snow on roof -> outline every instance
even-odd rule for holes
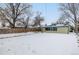
[[[45,25],[41,27],[58,27],[69,26],[67,25],[61,24],[58,24],[54,25],[49,25],[45,26]]]
[[[64,26],[64,24],[58,24],[55,26]]]

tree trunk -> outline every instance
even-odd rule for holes
[[[75,24],[75,33],[78,34],[78,30],[77,21],[77,17],[75,11],[74,12],[74,16],[75,22],[74,20]]]
[[[39,24],[41,32],[43,32],[43,30],[41,24]]]
[[[25,28],[25,29],[28,28],[28,25],[30,17],[28,16],[26,21]]]
[[[77,21],[75,24],[75,33],[78,34],[78,30]]]
[[[16,22],[14,18],[13,20],[13,24],[12,28],[15,28],[15,22]]]

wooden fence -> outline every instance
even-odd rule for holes
[[[37,32],[42,31],[38,28],[27,28],[29,29],[21,28],[13,28],[9,29],[0,29],[0,34],[12,33],[16,33],[29,32]]]

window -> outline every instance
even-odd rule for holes
[[[57,27],[53,27],[52,29],[53,31],[57,31]]]
[[[57,31],[57,27],[48,27],[44,29],[47,31]]]
[[[50,27],[46,27],[48,28],[45,28],[45,30],[50,31]]]

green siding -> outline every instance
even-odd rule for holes
[[[68,27],[58,27],[57,30],[57,32],[62,33],[68,33],[69,29]]]
[[[42,29],[44,33],[45,32],[56,33],[69,33],[69,27],[67,26],[63,26],[65,27],[57,27],[57,31],[46,31],[45,28]]]

